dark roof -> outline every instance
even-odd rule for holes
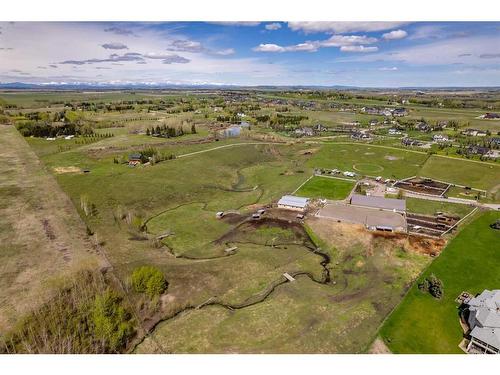
[[[138,160],[142,158],[142,154],[140,153],[134,153],[129,155],[129,160]]]
[[[406,210],[406,201],[404,200],[389,198],[380,197],[372,196],[368,196],[357,194],[353,194],[351,200],[351,204],[361,206],[377,208],[395,210],[402,211]]]

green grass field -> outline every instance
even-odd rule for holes
[[[426,153],[418,153],[400,149],[391,149],[379,147],[374,145],[358,144],[343,144],[339,142],[325,145],[308,162],[311,167],[318,168],[326,168],[353,171],[359,174],[372,175],[398,179],[412,176],[417,174],[427,158]]]
[[[295,194],[299,196],[311,198],[318,198],[334,200],[338,200],[345,199],[349,195],[350,191],[354,188],[355,182],[325,177],[313,177],[300,188]]]
[[[407,197],[406,200],[407,211],[413,213],[431,215],[433,215],[437,212],[442,212],[451,215],[455,215],[463,217],[473,210],[473,207],[464,204],[460,204],[444,202],[434,201],[422,199]]]
[[[470,161],[462,159],[448,158],[435,156],[431,156],[419,172],[420,176],[438,179],[439,180],[471,187],[479,189],[488,190],[493,188],[500,183],[500,164],[495,165]]]
[[[397,353],[460,353],[459,345],[463,334],[459,321],[457,306],[454,300],[463,290],[475,294],[479,293],[486,289],[496,289],[500,284],[500,258],[498,252],[498,243],[500,243],[500,231],[492,229],[488,226],[500,217],[500,213],[491,211],[483,214],[462,230],[448,245],[442,253],[423,274],[421,279],[431,274],[435,274],[444,283],[444,295],[441,300],[437,300],[427,293],[420,292],[415,284],[403,301],[391,315],[380,330],[380,334],[392,352]]]
[[[219,306],[212,306],[201,309],[188,311],[159,325],[151,337],[147,339],[136,349],[137,353],[333,353],[358,353],[367,351],[377,332],[379,326],[390,309],[398,303],[406,286],[429,261],[428,257],[400,248],[383,238],[373,238],[368,233],[344,233],[332,230],[330,221],[311,219],[306,227],[316,244],[332,258],[329,268],[334,283],[324,285],[311,281],[307,276],[298,276],[294,282],[281,285],[263,302],[243,309],[229,310]],[[289,237],[289,234],[275,229],[263,228],[258,235]],[[271,254],[277,251],[293,252],[296,246],[290,246],[286,249],[266,251]],[[292,265],[284,265],[287,272],[295,270]],[[236,294],[233,303],[241,302]]]
[[[264,123],[255,124],[257,114],[275,114],[275,108],[252,100],[253,111],[243,103],[222,105],[223,101],[205,94],[143,91],[132,92],[0,93],[0,100],[20,107],[8,111],[24,114],[34,111],[61,111],[65,102],[114,103],[136,99],[166,100],[168,105],[161,110],[149,109],[146,104],[134,104],[134,108],[121,111],[104,109],[78,112],[98,134],[114,133],[114,137],[93,139],[84,144],[82,139],[48,141],[42,138],[24,138],[32,150],[23,164],[28,151],[10,147],[0,184],[5,196],[0,199],[0,207],[10,210],[0,225],[7,248],[3,255],[9,268],[1,276],[9,286],[1,296],[21,295],[16,287],[42,280],[40,273],[52,275],[51,265],[63,270],[66,261],[62,252],[52,251],[42,264],[46,269],[32,273],[24,272],[25,263],[34,262],[30,247],[15,243],[18,208],[26,211],[40,203],[54,211],[64,199],[54,193],[58,190],[22,175],[23,168],[31,168],[55,180],[76,209],[83,239],[87,239],[85,225],[112,266],[112,274],[128,287],[132,271],[138,266],[154,265],[163,272],[168,283],[167,293],[153,303],[151,310],[131,292],[129,304],[147,325],[209,300],[236,305],[256,300],[287,273],[301,272],[296,281],[280,285],[263,301],[251,306],[232,310],[217,306],[187,311],[162,324],[137,348],[136,352],[188,353],[351,353],[366,352],[386,318],[431,259],[413,248],[408,240],[375,235],[360,228],[308,217],[305,228],[295,220],[295,214],[269,209],[261,220],[247,220],[254,210],[273,203],[299,186],[318,168],[349,170],[358,174],[398,179],[415,175],[422,175],[478,187],[493,188],[498,182],[497,166],[454,159],[446,159],[400,148],[399,139],[376,139],[370,144],[352,142],[348,137],[301,139],[286,136]],[[296,195],[337,200],[346,198],[356,182],[314,176],[297,191]],[[287,106],[287,115],[299,114],[309,116],[300,126],[322,123],[334,126],[357,119],[365,124],[372,116],[346,111],[328,110],[329,100],[321,110],[309,111],[292,104]],[[230,114],[241,104],[253,128],[238,138],[215,139],[220,126],[217,116]],[[168,139],[145,136],[144,128],[163,123],[186,126],[196,122],[197,133]],[[425,213],[443,211],[463,216],[469,211],[468,206],[411,199],[407,202],[410,210]],[[129,167],[125,162],[129,154],[153,147],[162,154],[178,157],[147,166]],[[52,242],[43,230],[43,218],[35,216],[38,232],[31,232],[34,223],[25,223],[26,243],[39,246],[37,241],[28,242],[30,234],[56,245],[64,239],[62,235]],[[29,188],[29,206],[23,205],[17,185],[9,184],[12,176],[20,186],[26,183]],[[321,263],[325,258],[313,251],[313,242],[331,259],[325,269]],[[92,215],[87,216],[81,206],[82,196],[93,206]],[[192,100],[197,110],[181,111],[180,95],[184,104]],[[354,99],[347,104],[382,104],[376,100]],[[470,236],[468,254],[483,243]],[[215,217],[216,211],[234,211],[220,221]],[[71,254],[73,262],[80,259],[77,242]],[[61,217],[57,222],[53,212],[50,222],[64,229]],[[445,279],[445,297],[453,282]],[[468,262],[478,268],[479,260],[470,258]],[[436,111],[433,120],[449,113]],[[168,233],[159,243],[153,237]],[[327,272],[332,282],[322,282]],[[224,107],[216,114],[213,105]],[[471,117],[472,111],[464,111],[463,116]],[[421,116],[421,107],[412,114]],[[45,211],[33,209],[38,216]],[[283,215],[279,221],[272,215]],[[147,231],[139,231],[144,223]],[[235,246],[231,253],[224,251]]]

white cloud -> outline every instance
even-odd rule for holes
[[[383,68],[379,68],[378,70],[383,71],[396,71],[399,69],[396,67],[381,67]]]
[[[280,46],[276,44],[261,44],[258,46],[253,48],[253,51],[260,52],[284,52],[286,51],[285,47]]]
[[[257,47],[253,48],[254,51],[261,52],[315,52],[320,48],[340,47],[347,46],[353,46],[363,44],[370,44],[374,43],[378,40],[372,37],[351,35],[347,36],[341,35],[332,35],[329,39],[318,41],[308,41],[294,45],[286,46],[282,46],[275,44],[261,44]],[[365,52],[376,51],[376,46],[375,49],[370,48]]]
[[[443,35],[444,26],[442,25],[424,25],[416,28],[414,32],[410,35],[409,39],[411,40],[426,39],[438,39],[442,37]]]
[[[204,48],[200,42],[185,39],[185,40],[178,39],[171,42],[170,46],[166,49],[169,51],[188,52],[192,52],[196,53],[204,51]]]
[[[361,52],[363,53],[374,52],[378,51],[378,47],[372,46],[374,47],[366,47],[362,45],[354,45],[352,46],[343,46],[339,49],[343,52]]]
[[[394,30],[383,34],[382,37],[387,40],[394,40],[406,38],[405,37],[409,34],[405,31],[400,29],[398,30]]]
[[[300,43],[295,45],[287,46],[281,46],[274,44],[261,44],[253,49],[253,51],[260,52],[316,52],[319,47],[318,43],[310,42],[306,42],[304,43]]]
[[[229,48],[225,49],[213,52],[217,55],[224,56],[226,56],[231,55],[235,53],[235,50],[232,48]]]
[[[277,30],[281,28],[283,26],[279,23],[272,23],[265,25],[265,29],[273,31],[271,30]]]
[[[332,35],[329,39],[319,42],[321,47],[339,47],[360,44],[370,44],[374,43],[378,40],[372,37],[352,35],[347,36],[341,35]]]
[[[179,52],[180,57],[173,56],[176,52],[165,51],[172,41],[190,39],[183,35],[173,31],[167,35],[161,30],[137,25],[133,29],[142,37],[135,37],[131,35],[121,37],[129,49],[115,52],[129,51],[129,54],[110,55],[110,50],[103,49],[100,44],[109,39],[112,31],[104,32],[110,24],[92,23],[35,23],[26,22],[17,24],[15,29],[3,28],[2,42],[4,46],[17,46],[14,50],[0,51],[0,81],[12,81],[10,69],[16,68],[33,74],[21,80],[27,82],[48,82],[53,81],[80,82],[107,82],[125,80],[137,82],[178,82],[182,83],[211,82],[250,84],[270,82],[279,77],[287,77],[286,68],[282,63],[269,64],[256,58],[225,57],[235,51],[228,47],[216,48],[199,53],[189,52]],[[75,70],[72,64],[56,64],[62,61],[76,61],[80,70]],[[95,70],[95,66],[107,66],[113,69]],[[248,73],[256,70],[263,71],[260,75],[249,75]],[[37,69],[38,66],[47,66],[51,69]],[[99,78],[95,72],[103,73]]]
[[[307,34],[310,33],[318,33],[320,32],[333,33],[368,32],[382,31],[399,27],[409,23],[405,22],[327,22],[321,21],[319,22],[308,21],[304,22],[288,22],[288,27],[294,31],[302,31]]]
[[[491,59],[484,59],[484,54],[491,54],[491,46],[499,45],[500,41],[500,36],[493,35],[491,36],[465,37],[452,39],[442,39],[425,44],[401,48],[387,52],[379,53],[343,60],[344,62],[351,61],[363,62],[376,61],[392,61],[403,62],[416,65],[443,65],[467,62],[469,64],[486,64],[491,63]],[[479,57],[483,54],[483,58]]]

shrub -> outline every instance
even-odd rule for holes
[[[442,297],[443,293],[443,285],[441,280],[437,278],[433,273],[428,280],[429,280],[429,293],[434,297],[439,299]]]
[[[92,308],[91,320],[94,327],[94,337],[102,341],[108,352],[114,352],[125,345],[126,339],[133,333],[133,328],[130,322],[130,316],[120,304],[121,300],[115,293],[108,289],[102,294],[96,296]]]
[[[417,285],[419,290],[423,292],[428,292],[435,298],[439,299],[442,297],[443,293],[443,285],[441,280],[437,278],[434,274],[432,274],[427,278],[425,279]]]
[[[141,293],[145,293],[151,298],[161,294],[165,291],[167,287],[167,283],[163,274],[158,268],[151,266],[143,266],[134,270],[132,274],[132,285],[135,291]]]

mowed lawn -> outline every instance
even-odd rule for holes
[[[491,211],[483,214],[460,232],[449,244],[440,256],[433,262],[420,279],[435,274],[444,283],[444,297],[440,300],[434,299],[430,294],[419,291],[416,282],[403,301],[385,323],[379,333],[393,353],[462,353],[458,346],[462,339],[463,333],[459,323],[458,307],[454,300],[463,290],[476,294],[481,292],[485,289],[500,289],[500,254],[498,246],[500,242],[500,231],[488,227],[491,223],[500,218],[500,213]]]
[[[339,169],[343,171],[353,171],[361,175],[380,176],[399,179],[410,177],[416,175],[427,159],[427,154],[414,152],[407,150],[380,147],[376,145],[333,143],[322,146],[321,150],[314,155],[308,162],[310,167],[315,168]]]
[[[313,177],[302,186],[296,193],[297,196],[312,198],[320,198],[334,200],[338,200],[345,199],[353,188],[356,182],[332,178],[324,177]]]
[[[485,190],[491,189],[500,183],[500,164],[494,165],[490,163],[483,163],[471,161],[464,159],[447,158],[436,156],[431,156],[427,161],[419,173],[420,176],[432,178],[448,182]]]
[[[405,198],[406,202],[407,211],[413,213],[429,215],[433,215],[437,212],[442,212],[446,214],[459,216],[463,217],[472,211],[473,207],[466,204],[451,203],[447,202],[434,201],[423,199],[406,197],[408,198]]]

